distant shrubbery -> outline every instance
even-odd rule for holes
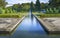
[[[49,14],[53,14],[56,13],[54,14],[60,13],[60,8],[48,8],[47,10],[46,8],[46,13]]]
[[[14,10],[5,8],[4,10],[4,8],[0,8],[0,14],[4,14],[11,13],[16,13],[16,11]]]
[[[40,17],[60,17],[60,14],[40,14]]]
[[[6,11],[2,8],[0,8],[0,14],[6,13],[4,12]]]
[[[19,18],[22,17],[16,14],[0,14],[0,18]]]

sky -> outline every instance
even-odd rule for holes
[[[6,6],[12,6],[14,4],[18,4],[18,3],[22,4],[23,3],[29,3],[27,2],[31,3],[29,2],[33,1],[34,4],[36,1],[37,0],[6,0],[7,3],[8,1],[8,5]],[[48,3],[49,0],[40,0],[40,3],[45,2],[43,3]]]

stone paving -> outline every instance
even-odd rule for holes
[[[54,18],[39,18],[39,20],[43,25],[45,27],[49,34],[60,34],[60,18],[56,18],[58,17]]]
[[[17,24],[20,19],[21,18],[0,18],[0,31],[11,31],[12,28]]]

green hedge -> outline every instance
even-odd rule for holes
[[[60,14],[40,14],[40,17],[60,17]]]
[[[0,14],[0,18],[20,18],[22,16],[20,16],[16,14],[17,15],[11,14],[13,15],[9,14]]]
[[[56,14],[60,13],[60,8],[59,7],[57,8],[50,8],[46,9],[46,14]]]

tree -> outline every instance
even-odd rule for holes
[[[41,10],[40,6],[40,2],[41,1],[37,0],[35,6],[36,11],[40,11]]]
[[[34,11],[34,3],[32,1],[30,7],[31,11]]]
[[[12,9],[18,11],[16,12],[20,12],[21,8],[21,6],[18,2],[18,4],[14,4],[12,7]]]
[[[30,9],[30,3],[23,3],[21,4],[22,10],[20,11],[24,11],[28,12]]]
[[[53,7],[57,7],[60,6],[60,0],[49,0],[49,5]]]
[[[7,2],[4,1],[6,0],[0,0],[0,7],[4,7],[3,8],[6,6]]]
[[[41,3],[41,9],[45,9],[45,4],[43,3]]]

